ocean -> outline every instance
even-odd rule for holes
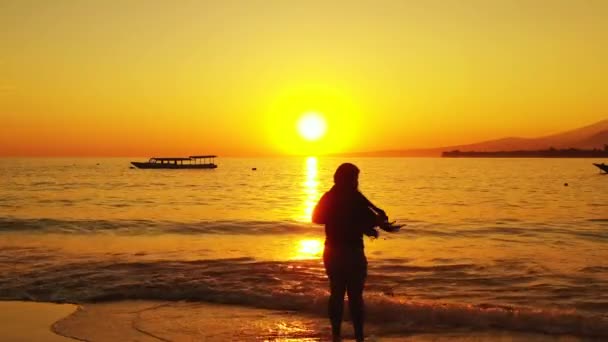
[[[310,214],[320,196],[331,187],[333,171],[346,160],[361,168],[360,189],[368,198],[404,227],[399,233],[381,233],[380,238],[364,240],[370,268],[365,291],[368,321],[377,336],[393,336],[458,329],[493,329],[608,339],[608,175],[599,174],[588,159],[478,159],[289,157],[285,158],[218,158],[216,170],[142,170],[130,168],[128,158],[2,158],[0,166],[0,299],[83,304],[141,300],[182,303],[229,304],[231,308],[280,310],[324,320],[328,287],[322,263],[323,227],[310,223]]]

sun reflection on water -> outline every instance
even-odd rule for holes
[[[311,259],[318,258],[321,254],[323,250],[323,242],[319,239],[304,239],[299,241],[295,251],[295,259]]]
[[[301,216],[301,221],[306,222],[310,222],[313,210],[319,197],[319,193],[318,188],[319,183],[317,178],[318,172],[318,161],[316,157],[311,156],[307,158],[305,163],[306,171],[306,180],[302,183],[305,200],[303,204],[304,210],[302,218]]]

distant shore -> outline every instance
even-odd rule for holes
[[[608,149],[601,150],[597,149],[591,150],[569,149],[549,149],[545,150],[530,150],[508,151],[460,151],[458,150],[442,152],[442,157],[447,158],[608,158]]]

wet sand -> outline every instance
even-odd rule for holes
[[[65,342],[78,340],[95,341],[228,341],[288,341],[297,342],[330,341],[330,332],[326,319],[298,314],[288,311],[275,311],[216,304],[179,302],[131,301],[89,304],[79,307],[75,305],[32,302],[0,301],[0,336],[2,341],[12,342],[31,341]],[[444,331],[429,333],[421,333],[412,328],[412,334],[396,336],[382,332],[371,324],[368,328],[368,341],[451,342],[479,342],[486,341],[509,342],[565,342],[594,341],[570,336],[553,336],[500,331]],[[353,341],[352,332],[349,322],[344,322],[345,341]]]
[[[59,334],[77,339],[91,341],[265,341],[281,341],[306,342],[331,340],[328,322],[323,318],[302,315],[287,311],[262,310],[237,306],[182,302],[124,301],[118,302],[85,305],[74,313],[54,324],[54,330]],[[467,342],[495,341],[500,342],[566,342],[583,341],[577,337],[543,335],[498,331],[439,331],[431,333],[416,332],[414,327],[411,334],[394,336],[371,325],[367,328],[369,341],[449,342]],[[345,322],[343,327],[346,341],[354,341],[349,321]]]

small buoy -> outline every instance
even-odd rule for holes
[[[258,169],[254,167],[254,168],[251,169],[254,171],[256,171]]]

